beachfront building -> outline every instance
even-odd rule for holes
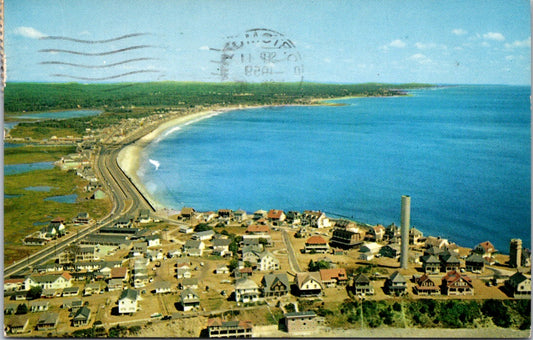
[[[307,210],[303,212],[302,217],[303,224],[307,224],[311,227],[318,228],[326,228],[331,226],[330,220],[327,217],[324,212],[319,211],[315,211]]]
[[[467,276],[462,274],[455,270],[447,273],[442,279],[442,292],[447,295],[474,295],[474,289],[472,284],[472,280]]]
[[[370,227],[367,231],[365,236],[365,240],[368,241],[375,242],[379,242],[383,241],[385,234],[385,228],[383,225],[379,224],[378,225]]]
[[[352,285],[353,294],[357,296],[374,295],[374,289],[369,279],[365,274],[359,273],[353,278]]]
[[[353,222],[346,220],[340,220],[336,222],[330,241],[330,244],[333,246],[339,247],[344,249],[357,247],[363,244],[364,238],[365,240],[366,231],[359,227]]]

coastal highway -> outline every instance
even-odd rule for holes
[[[150,131],[144,129],[130,136],[120,144],[104,145],[103,144],[96,156],[94,166],[96,174],[103,185],[106,193],[111,196],[113,207],[111,212],[101,220],[96,223],[90,225],[74,234],[69,234],[59,239],[52,242],[44,248],[9,266],[4,269],[4,278],[24,272],[30,266],[37,265],[48,261],[56,256],[67,246],[72,243],[77,241],[100,228],[112,225],[123,216],[128,216],[135,217],[137,213],[140,209],[148,209],[154,213],[154,209],[151,205],[135,186],[118,165],[117,158],[119,153],[122,148],[132,143]],[[165,218],[164,221],[173,222]]]

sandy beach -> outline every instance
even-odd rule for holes
[[[148,192],[137,174],[139,167],[139,156],[144,147],[166,132],[181,126],[191,124],[201,120],[231,111],[241,109],[259,108],[264,106],[235,106],[209,110],[185,115],[162,123],[153,131],[147,134],[134,143],[122,149],[119,154],[117,160],[120,167],[131,179],[134,184],[143,194],[156,210],[160,210],[166,208],[173,208],[171,207],[166,207],[162,204]]]

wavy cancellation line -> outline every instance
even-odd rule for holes
[[[46,40],[62,40],[75,42],[89,44],[98,44],[112,42],[133,37],[143,36],[147,35],[151,35],[151,33],[133,33],[113,38],[101,40],[85,40],[67,37],[59,36],[46,36],[39,39]]]
[[[114,63],[107,64],[103,65],[91,65],[79,64],[57,61],[48,61],[40,62],[40,64],[47,65],[63,65],[76,67],[83,68],[93,69],[104,68],[108,68],[124,64],[140,61],[157,60],[157,58],[133,58],[135,59],[130,59]]]
[[[121,74],[119,74],[111,76],[98,78],[88,77],[82,77],[65,74],[51,74],[51,76],[56,77],[61,77],[75,79],[79,80],[94,81],[100,81],[114,79],[140,73],[158,73],[161,71],[157,70],[140,70],[136,71],[133,71]]]
[[[57,49],[45,49],[39,50],[39,52],[58,53],[66,53],[78,55],[93,56],[101,56],[114,54],[128,51],[137,49],[152,48],[156,47],[157,46],[149,45],[136,45],[138,46],[133,46],[111,51],[101,52],[97,52],[91,53],[75,51],[71,50]]]

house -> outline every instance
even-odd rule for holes
[[[73,298],[75,299],[70,299],[64,300],[64,301],[61,307],[62,308],[75,312],[84,305],[82,300],[78,298]]]
[[[224,265],[220,265],[222,266],[218,266],[215,270],[215,274],[229,274],[229,270],[228,266]]]
[[[253,224],[249,226],[248,226],[245,232],[246,234],[255,235],[269,235],[270,229],[267,225]]]
[[[497,251],[490,241],[484,241],[486,242],[479,243],[472,251],[479,254],[483,257],[491,257],[494,253],[498,252]]]
[[[160,248],[160,250],[152,249],[148,249],[150,250],[147,250],[146,258],[150,260],[148,261],[153,261],[162,260],[164,259],[164,255]]]
[[[443,272],[458,271],[460,267],[460,260],[457,258],[455,254],[452,254],[446,251],[440,255],[441,265],[441,269]]]
[[[440,249],[444,249],[449,243],[447,239],[444,239],[440,237],[427,236],[425,243],[425,247],[427,248],[436,247]]]
[[[208,322],[208,332],[209,338],[251,338],[253,326],[251,321],[223,321],[219,318],[209,318],[207,324]]]
[[[73,222],[76,224],[89,224],[91,220],[88,212],[80,212],[76,217]]]
[[[259,210],[255,211],[253,216],[253,220],[258,220],[264,218],[266,218],[267,214],[268,213],[264,210]]]
[[[138,243],[134,243],[132,248],[129,254],[129,257],[143,257],[147,252],[147,243],[145,242],[136,242]]]
[[[38,301],[32,301],[30,305],[30,311],[33,312],[38,312],[47,311],[49,308],[49,302],[47,301],[40,301],[36,300]]]
[[[63,289],[72,286],[72,276],[68,272],[64,272],[61,274],[53,274],[35,275],[31,275],[25,279],[24,284],[24,290],[28,290],[34,286],[40,286],[43,290],[48,288],[53,289]]]
[[[330,268],[328,269],[320,269],[319,271],[322,283],[328,287],[334,287],[338,285],[346,285],[348,281],[348,277],[345,268]]]
[[[311,311],[306,311],[304,312],[293,312],[284,314],[285,321],[285,325],[288,333],[292,335],[306,333],[311,333],[316,332],[318,324],[316,320],[316,316],[315,312]]]
[[[437,256],[433,255],[425,255],[421,257],[423,271],[427,274],[436,274],[440,273],[441,263],[440,259]]]
[[[421,276],[415,279],[415,286],[413,289],[414,293],[418,295],[440,295],[440,288],[426,273]]]
[[[64,219],[60,218],[56,218],[50,222],[48,226],[43,227],[38,233],[38,238],[47,239],[51,239],[65,235],[65,230]]]
[[[198,278],[184,278],[180,284],[180,289],[198,289],[199,285],[199,281]]]
[[[233,276],[237,279],[242,278],[246,278],[251,277],[253,272],[251,267],[244,267],[240,268],[235,268],[233,272]]]
[[[126,216],[123,216],[119,218],[119,220],[115,223],[115,227],[120,228],[128,228],[132,227],[132,220],[131,218]]]
[[[417,245],[422,243],[423,237],[423,233],[419,230],[414,227],[413,227],[409,229],[409,244],[413,245]]]
[[[474,295],[474,290],[471,279],[467,275],[462,275],[459,271],[454,270],[447,273],[442,279],[442,292],[447,295]]]
[[[213,255],[222,256],[232,256],[233,254],[229,249],[229,245],[231,244],[231,240],[229,239],[216,239],[212,241],[213,252],[212,253]]]
[[[262,271],[271,271],[280,269],[280,265],[279,261],[271,252],[267,251],[262,251],[264,252],[258,253],[259,257],[257,260],[257,270]]]
[[[147,223],[151,222],[150,212],[149,209],[141,209],[139,212],[138,218],[137,219],[139,223]]]
[[[233,216],[233,211],[230,209],[221,209],[217,211],[219,218],[226,219],[231,219]]]
[[[213,230],[205,230],[207,231],[203,231],[195,233],[192,235],[192,239],[194,240],[198,240],[203,241],[210,240],[214,237],[215,233]]]
[[[28,331],[29,321],[29,317],[22,315],[15,315],[15,316],[8,318],[10,319],[5,320],[5,324],[7,327],[9,333],[14,334],[19,334],[24,333]]]
[[[268,297],[276,297],[283,296],[288,294],[290,289],[290,285],[288,279],[287,274],[283,273],[278,274],[268,274],[264,276],[261,282],[263,292],[263,296]]]
[[[365,236],[365,240],[369,241],[378,242],[383,241],[385,234],[385,228],[383,225],[379,224],[378,225],[370,227],[366,233]]]
[[[154,289],[156,294],[163,294],[170,293],[172,290],[172,286],[170,282],[164,281],[159,281],[154,284]]]
[[[12,278],[8,279],[4,279],[4,293],[8,292],[17,291],[23,289],[24,285],[24,278]]]
[[[288,211],[286,215],[286,222],[295,225],[299,225],[301,222],[301,215],[299,212],[295,211]]]
[[[369,242],[371,243],[365,243],[361,246],[359,250],[360,254],[360,259],[365,260],[372,260],[379,252],[382,246],[377,243],[373,242]]]
[[[73,296],[77,296],[79,293],[79,287],[75,286],[73,287],[68,287],[63,289],[62,296],[64,297]]]
[[[282,223],[281,222],[285,221],[286,217],[285,213],[281,210],[272,209],[268,211],[267,216],[268,220],[274,224],[274,225],[278,225]]]
[[[61,272],[63,271],[65,266],[62,264],[57,263],[53,262],[55,263],[48,263],[34,266],[33,268],[33,272],[36,272],[41,274],[44,273],[52,273]]]
[[[263,249],[263,245],[259,242],[259,238],[243,238],[241,242],[240,243],[241,248],[242,246],[242,251],[249,250],[262,251]]]
[[[258,301],[259,295],[259,288],[257,284],[252,280],[248,278],[244,278],[236,281],[235,284],[235,299],[237,302],[248,303]]]
[[[150,235],[146,237],[145,238],[148,247],[153,247],[160,246],[161,244],[159,235],[153,234],[155,235]]]
[[[331,245],[345,249],[353,248],[360,246],[365,238],[366,233],[363,229],[359,228],[356,224],[350,221],[346,220],[340,220],[336,222],[330,241]]]
[[[407,290],[407,281],[403,275],[402,275],[397,271],[395,271],[386,281],[384,287],[388,294],[395,295],[403,295]]]
[[[177,263],[177,277],[178,279],[183,278],[190,278],[191,276],[191,269],[189,263],[185,262],[181,262]]]
[[[374,295],[374,289],[372,286],[371,282],[368,277],[364,274],[362,273],[358,273],[353,279],[352,284],[352,288],[354,295],[361,296],[370,295]]]
[[[304,296],[317,296],[321,295],[324,288],[320,278],[320,274],[317,272],[302,272],[296,274],[295,281],[297,289],[298,295],[303,297]]]
[[[17,304],[8,304],[4,306],[4,315],[12,315],[16,313],[18,306]]]
[[[122,291],[118,301],[118,310],[119,314],[133,313],[137,311],[138,307],[138,302],[140,298],[138,291],[133,289],[127,289]]]
[[[205,245],[203,241],[199,240],[192,240],[192,239],[186,241],[183,247],[183,253],[189,256],[202,256]]]
[[[401,252],[400,247],[400,245],[396,243],[392,243],[386,245],[381,248],[379,252],[381,256],[392,258],[399,258]]]
[[[121,279],[111,279],[108,281],[107,288],[108,291],[112,291],[123,290],[124,286],[124,281]]]
[[[312,227],[317,228],[324,228],[332,226],[329,220],[323,212],[319,211],[313,211],[308,210],[304,211],[301,219]]]
[[[91,317],[91,311],[88,307],[84,306],[83,306],[75,312],[74,316],[72,320],[72,325],[75,327],[84,326],[88,325]]]
[[[110,269],[110,279],[119,279],[125,282],[128,281],[128,268],[124,267],[115,267]]]
[[[194,232],[194,228],[191,226],[186,225],[182,225],[181,227],[180,225],[179,232],[182,233],[189,234]]]
[[[522,273],[516,272],[505,282],[505,286],[510,295],[515,298],[524,298],[531,299],[531,279]]]
[[[43,313],[39,318],[36,326],[39,331],[47,330],[51,330],[56,328],[59,322],[59,314],[54,312],[46,312],[48,313]]]
[[[93,283],[87,283],[84,289],[83,294],[85,296],[89,296],[93,294],[100,294],[101,292],[100,282],[95,282]]]
[[[180,299],[183,312],[184,311],[189,311],[200,307],[200,299],[198,295],[192,289],[186,288],[188,289],[183,290],[180,295]]]
[[[485,261],[481,255],[477,253],[471,253],[465,260],[465,265],[466,271],[468,271],[474,273],[480,273],[484,270]]]
[[[305,244],[304,249],[303,248],[304,253],[327,253],[330,249],[330,248],[327,241],[322,237],[317,235],[313,236],[312,236],[306,240]]]
[[[240,209],[234,212],[234,218],[236,222],[242,222],[247,219],[247,214],[244,210]]]
[[[41,294],[41,298],[53,298],[61,296],[61,289],[49,288],[43,288]]]
[[[40,246],[44,245],[49,242],[49,240],[45,238],[33,237],[27,237],[23,239],[23,244],[26,245],[31,246],[36,245]]]
[[[196,212],[194,208],[190,207],[183,207],[180,213],[180,217],[184,220],[190,220],[194,217]]]

